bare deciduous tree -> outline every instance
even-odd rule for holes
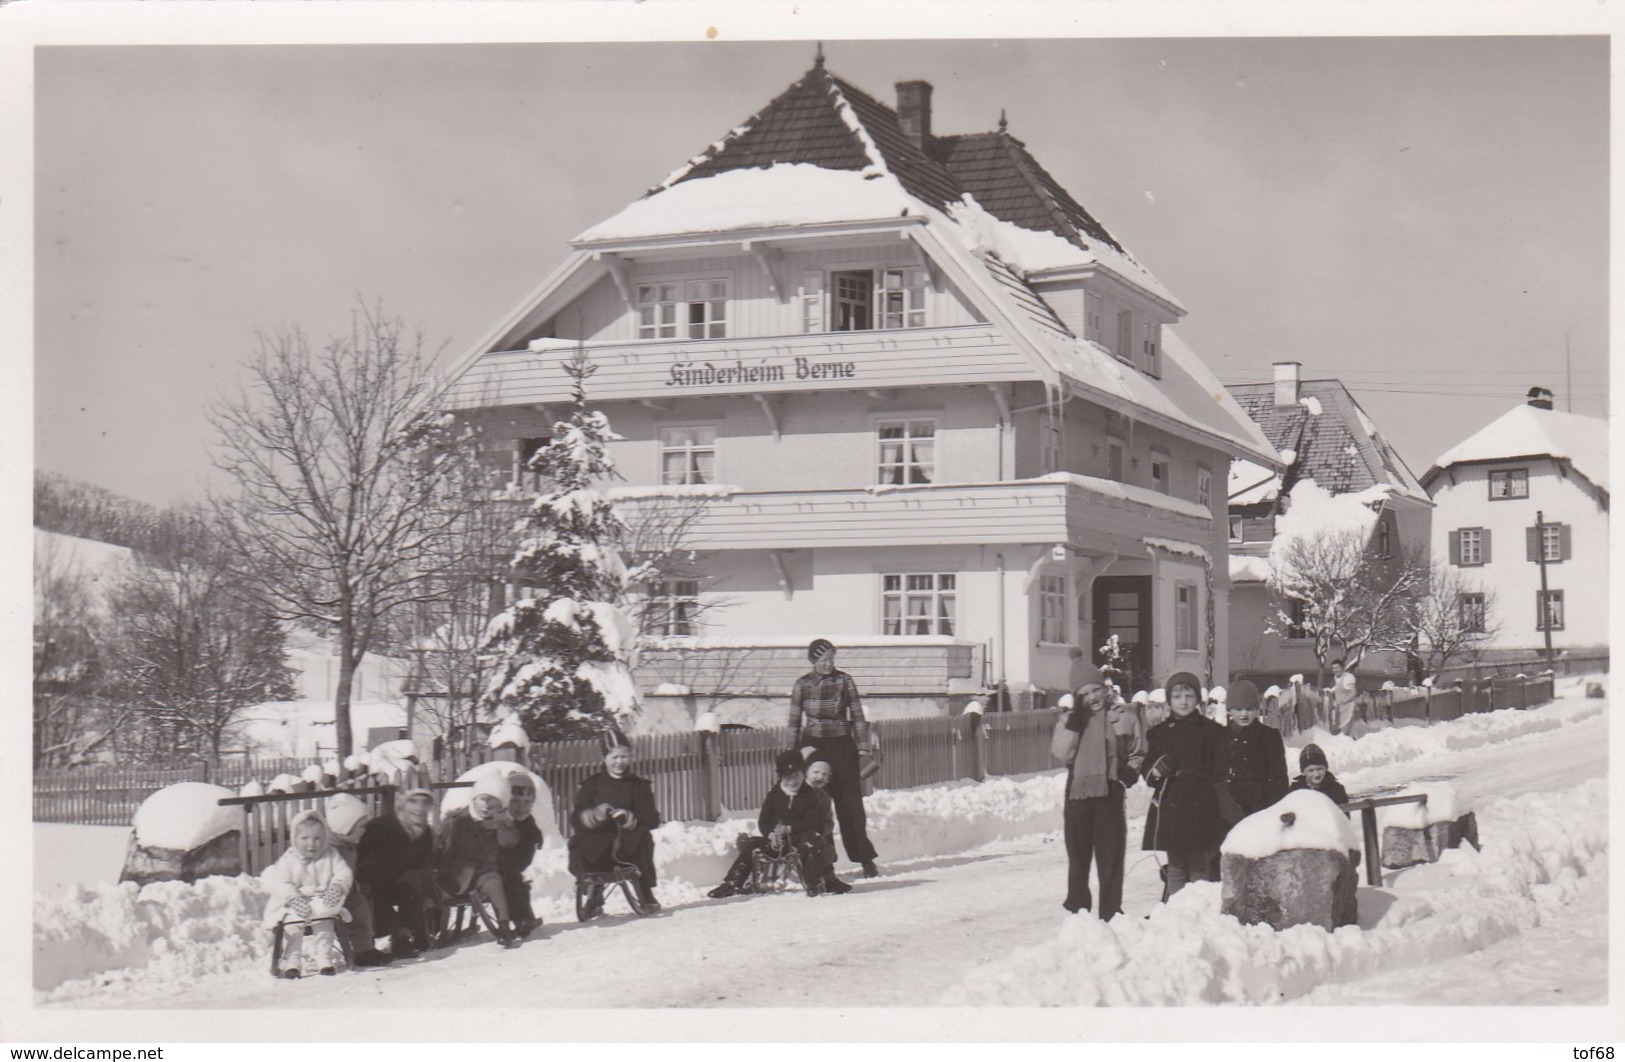
[[[1453,664],[1470,663],[1499,632],[1494,591],[1449,565],[1432,557],[1426,591],[1418,594],[1411,600],[1406,616],[1415,661],[1425,673],[1435,675]]]
[[[113,583],[109,604],[120,620],[110,656],[117,673],[114,686],[133,715],[139,751],[161,757],[181,752],[201,754],[217,762],[222,745],[246,708],[267,701],[293,698],[292,673],[285,663],[285,638],[277,618],[255,602],[232,592],[229,564],[201,512],[182,510],[162,515],[151,547],[138,553],[139,563],[130,563]]]
[[[1352,671],[1366,652],[1407,650],[1412,630],[1406,618],[1412,596],[1425,589],[1429,563],[1425,555],[1376,556],[1371,549],[1369,530],[1346,527],[1290,539],[1272,551],[1269,586],[1276,595],[1274,613],[1269,622],[1270,631],[1283,635],[1300,632],[1313,639],[1315,653],[1322,670],[1339,655]],[[1290,609],[1292,601],[1301,602],[1301,615],[1296,623]]]
[[[107,666],[103,648],[107,633],[103,609],[89,578],[56,539],[45,538],[37,547],[33,562],[34,623],[33,628],[33,761],[35,768],[74,763],[107,742],[118,730],[123,717],[119,707],[102,695]]]
[[[242,395],[217,403],[210,415],[219,437],[214,462],[235,481],[236,492],[216,499],[238,579],[284,621],[312,625],[335,636],[340,667],[334,702],[338,755],[353,751],[350,705],[354,674],[362,658],[379,644],[392,617],[444,592],[434,577],[462,560],[446,543],[457,525],[463,493],[454,470],[474,460],[453,417],[436,412],[440,400],[421,332],[407,338],[402,320],[375,306],[362,305],[353,313],[351,329],[315,350],[302,330],[290,327],[262,337],[248,366],[251,383]]]

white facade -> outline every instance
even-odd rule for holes
[[[1424,477],[1434,499],[1434,548],[1437,555],[1493,593],[1492,622],[1499,630],[1486,649],[1544,649],[1546,632],[1538,623],[1537,603],[1541,585],[1541,565],[1532,558],[1531,542],[1538,512],[1547,526],[1546,584],[1562,613],[1550,631],[1553,649],[1597,648],[1608,645],[1609,556],[1607,491],[1573,469],[1569,462],[1552,457],[1523,455],[1499,461],[1455,462]]]

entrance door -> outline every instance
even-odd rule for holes
[[[1121,680],[1124,696],[1130,696],[1138,690],[1150,690],[1154,684],[1151,672],[1151,576],[1102,576],[1095,579],[1093,585],[1093,629],[1095,645],[1090,648],[1091,659],[1098,665],[1105,666],[1098,649],[1116,634],[1123,656],[1122,667],[1125,673]]]

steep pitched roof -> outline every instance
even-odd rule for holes
[[[1121,244],[1038,163],[1021,140],[1002,132],[937,137],[932,152],[943,161],[959,185],[993,215],[1027,229],[1051,232],[1087,250],[1093,240],[1103,242],[1121,254],[1128,254]]]
[[[1334,495],[1355,493],[1380,485],[1419,501],[1429,500],[1425,490],[1340,381],[1327,379],[1302,381],[1299,386],[1299,402],[1290,406],[1275,406],[1273,383],[1232,385],[1229,390],[1243,410],[1254,420],[1277,451],[1290,451],[1294,456],[1277,487],[1279,493],[1289,492],[1297,480],[1309,478]],[[1250,490],[1247,500],[1263,500],[1267,496]]]
[[[1452,465],[1473,462],[1485,462],[1542,456],[1565,460],[1580,474],[1604,491],[1608,491],[1608,422],[1603,419],[1556,410],[1544,410],[1526,404],[1515,407],[1440,456],[1423,476],[1428,483]]]
[[[943,165],[928,156],[902,132],[895,111],[827,71],[821,61],[762,109],[649,192],[650,197],[684,181],[713,176],[730,170],[763,168],[777,164],[807,163],[828,169],[864,171],[879,166],[897,178],[908,193],[939,210],[962,196],[962,191]]]

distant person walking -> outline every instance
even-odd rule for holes
[[[851,676],[835,667],[836,647],[822,637],[809,644],[808,657],[814,669],[796,680],[791,692],[788,724],[799,739],[796,744],[813,746],[834,771],[828,787],[848,858],[861,864],[865,878],[878,876],[875,850],[867,834],[858,755],[873,751],[870,727],[865,718],[858,690]]]
[[[1333,682],[1331,689],[1331,710],[1330,729],[1335,734],[1345,734],[1355,719],[1356,703],[1358,694],[1356,677],[1351,669],[1346,668],[1345,662],[1342,658],[1332,661]]]

